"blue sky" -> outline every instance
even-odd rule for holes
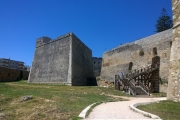
[[[102,57],[103,53],[104,52],[123,44],[134,41],[141,38],[154,34],[156,21],[160,15],[162,8],[164,7],[169,15],[172,16],[171,4],[171,0],[0,0],[0,58],[9,58],[15,60],[24,61],[26,65],[31,65],[33,58],[35,50],[35,45],[36,39],[42,36],[47,36],[53,39],[57,38],[57,37],[67,33],[72,32],[86,44],[92,51],[94,57]]]

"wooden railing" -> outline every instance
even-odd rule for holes
[[[150,95],[149,90],[150,89],[139,81],[138,83],[139,87],[142,87],[140,88],[146,92],[146,94]]]
[[[129,81],[129,87],[130,93],[134,96],[136,96],[136,84],[135,84],[131,81]]]
[[[142,82],[138,81],[138,82],[137,84],[135,80],[134,82],[134,78],[139,76],[144,73],[148,73],[153,71],[159,68],[159,64],[156,64],[156,66],[152,65],[151,65],[142,69],[137,70],[137,69],[134,70],[124,76],[120,77],[119,75],[115,75],[115,82],[118,82],[119,83],[119,87],[120,85],[128,91],[129,90],[131,94],[135,96],[136,94],[136,87],[140,87],[145,93],[149,95],[149,87],[144,85]],[[119,88],[120,91],[120,87]]]
[[[136,96],[136,89],[132,89],[130,86],[129,91],[133,96]]]
[[[142,68],[138,70],[136,69],[125,75],[125,78],[131,77],[132,78],[139,75],[140,74],[144,73],[144,72],[148,73],[146,72],[153,72],[151,71],[155,70],[159,68],[159,65],[155,66],[154,65],[150,65],[150,66],[143,68]]]

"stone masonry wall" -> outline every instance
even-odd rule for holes
[[[170,67],[168,85],[168,89],[167,98],[171,100],[178,101],[180,102],[180,1],[178,0],[172,0],[173,19],[173,29],[172,46],[170,60]]]
[[[29,75],[29,71],[24,71],[16,69],[12,69],[3,67],[0,67],[0,82],[11,82],[21,80],[19,79],[27,80],[27,79]],[[21,71],[22,73],[23,76],[21,76]]]
[[[166,83],[168,79],[169,64],[170,54],[171,44],[172,30],[170,29],[165,31],[133,42],[122,45],[119,46],[111,50],[104,53],[103,55],[102,66],[101,75],[101,79],[103,79],[106,81],[110,82],[114,82],[114,76],[119,73],[122,72],[125,74],[135,69],[140,69],[152,64],[152,58],[159,57],[160,57],[160,76]],[[131,63],[132,65],[132,70],[130,67],[129,69]]]
[[[55,40],[48,42],[47,43],[43,45],[39,43],[37,43],[41,45],[39,46],[37,46],[35,52],[31,70],[28,82],[39,83],[67,83],[68,77],[69,60],[70,48],[70,37],[68,34],[61,37],[60,37]],[[40,39],[36,40],[39,41],[39,40]]]
[[[88,81],[88,78],[93,77],[92,60],[92,51],[72,33],[68,33],[68,34],[61,36],[54,40],[52,40],[48,37],[42,37],[37,39],[36,44],[36,48],[34,58],[32,65],[28,82],[37,83],[62,83],[70,85],[87,85]]]
[[[93,77],[92,60],[92,51],[74,35],[72,35],[72,85],[87,85],[88,81],[88,78]]]
[[[93,57],[92,60],[93,65],[94,75],[96,77],[100,76],[102,64],[102,58]]]

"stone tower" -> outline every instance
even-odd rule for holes
[[[34,56],[34,58],[28,81],[30,83],[61,83],[69,85],[88,85],[89,81],[91,81],[93,76],[92,59],[92,51],[77,37],[72,33],[69,33],[62,36],[61,36],[54,40],[52,40],[48,37],[42,37],[36,40],[36,48]]]
[[[178,101],[180,102],[180,0],[172,0],[172,4],[173,18],[173,30],[172,45],[171,49],[170,64],[169,78],[168,83],[168,87],[167,98],[171,100]]]

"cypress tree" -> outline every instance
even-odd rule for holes
[[[156,25],[156,32],[155,30],[156,33],[161,32],[165,30],[169,29],[173,27],[173,23],[170,16],[167,15],[169,14],[167,14],[165,9],[163,8],[160,16],[156,22],[157,22]]]

